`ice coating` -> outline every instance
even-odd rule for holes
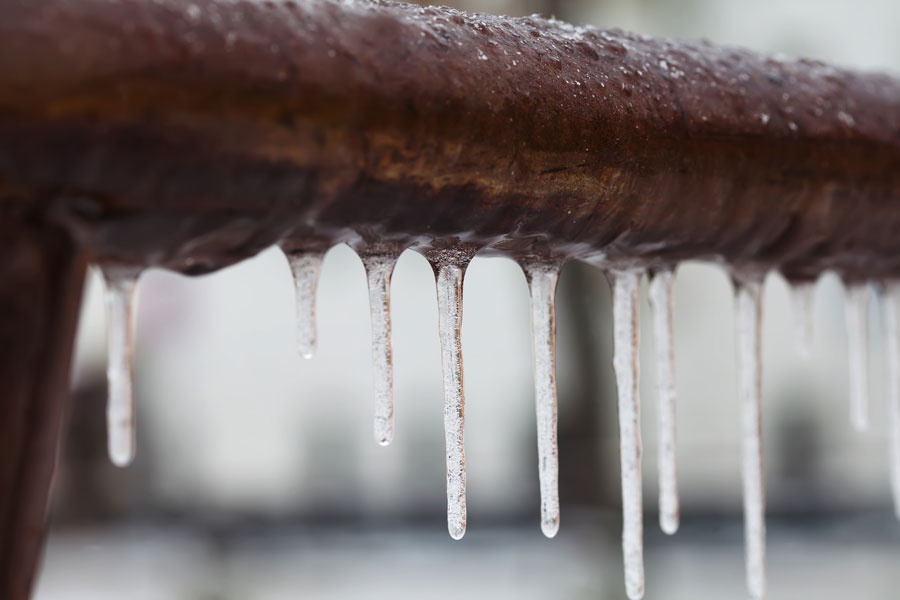
[[[447,474],[448,531],[453,539],[460,539],[464,536],[466,527],[466,473],[464,443],[464,403],[461,347],[462,287],[466,262],[454,261],[433,262],[436,273],[436,281],[439,317],[439,331],[443,372],[444,416]]]
[[[677,486],[676,433],[676,397],[674,373],[673,322],[673,296],[674,274],[672,270],[664,270],[655,274],[649,284],[648,293],[653,315],[653,328],[656,351],[658,407],[658,460],[659,482],[659,517],[661,529],[668,534],[674,534],[679,526],[679,503]]]
[[[626,593],[631,600],[642,599],[644,592],[643,538],[641,460],[642,450],[640,428],[638,337],[638,294],[641,271],[618,271],[612,273],[614,333],[614,369],[617,383],[623,514],[623,550]]]
[[[135,438],[135,414],[133,372],[134,326],[134,301],[138,272],[107,267],[103,272],[106,284],[105,297],[107,325],[108,363],[107,369],[108,389],[107,418],[108,452],[111,462],[120,467],[128,466],[134,459],[136,447]]]
[[[737,285],[736,298],[737,360],[741,414],[742,481],[745,541],[746,580],[750,597],[754,599],[764,598],[766,587],[765,562],[765,505],[761,440],[761,289],[761,281],[744,281]]]
[[[303,358],[309,359],[313,357],[315,350],[317,337],[315,308],[317,284],[323,258],[323,252],[285,252],[292,272],[295,289],[297,349]]]
[[[370,308],[374,381],[375,408],[374,413],[374,435],[377,443],[384,446],[390,444],[393,438],[393,418],[394,414],[393,393],[393,376],[390,307],[390,287],[391,277],[396,261],[396,255],[365,255],[361,257],[366,271],[367,277]]]
[[[531,295],[534,361],[534,378],[537,426],[538,459],[541,502],[541,527],[545,536],[552,538],[558,533],[559,524],[557,417],[557,400],[555,370],[555,292],[560,268],[554,264],[524,264],[524,268],[528,280]]]
[[[882,308],[884,312],[886,335],[889,382],[889,411],[890,476],[895,514],[900,520],[900,283],[892,283],[887,288]]]
[[[791,284],[791,299],[798,354],[804,358],[810,358],[813,342],[813,317],[815,284],[810,282]]]
[[[868,415],[869,393],[868,366],[869,361],[868,340],[868,314],[869,286],[865,284],[854,284],[846,287],[845,317],[846,321],[849,362],[849,386],[851,423],[857,431],[862,432],[868,429],[869,420]]]

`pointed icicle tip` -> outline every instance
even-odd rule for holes
[[[107,326],[108,364],[107,368],[108,390],[107,416],[108,452],[111,462],[118,467],[126,467],[133,462],[136,450],[135,431],[135,411],[133,369],[135,294],[139,271],[114,267],[101,268],[106,285],[105,296]]]
[[[297,349],[302,358],[311,359],[314,355],[317,341],[316,318],[316,292],[319,275],[324,256],[324,252],[316,251],[309,251],[289,252],[285,251],[285,255],[291,269],[295,288]]]
[[[538,459],[541,505],[541,529],[546,537],[553,538],[558,534],[560,515],[558,488],[558,455],[557,426],[558,416],[555,371],[555,292],[560,268],[557,264],[537,263],[524,263],[523,267],[528,281],[531,295],[534,363],[534,377],[537,427]]]
[[[761,441],[762,399],[761,376],[761,280],[738,282],[736,293],[737,363],[738,368],[741,417],[742,484],[744,517],[746,576],[748,590],[751,598],[760,599],[765,596],[766,581],[765,566],[765,501]]]
[[[611,272],[613,293],[614,341],[614,370],[617,381],[623,514],[623,549],[626,593],[631,600],[638,600],[644,596],[643,517],[641,469],[642,446],[640,432],[638,295],[642,272],[635,270]]]
[[[438,303],[439,331],[442,361],[444,406],[443,410],[445,435],[447,478],[447,512],[449,533],[453,539],[461,539],[466,531],[466,472],[464,442],[464,402],[461,345],[462,299],[463,277],[468,260],[462,261],[456,260],[456,255],[451,253],[450,257],[438,255],[432,262],[436,272],[436,286]]]
[[[657,370],[658,418],[659,520],[662,531],[669,535],[676,533],[679,527],[680,508],[677,487],[676,420],[676,402],[673,330],[673,298],[674,272],[670,268],[656,273],[650,281],[648,293],[652,311]]]
[[[870,287],[866,282],[862,284],[852,284],[846,287],[845,304],[845,315],[847,332],[849,368],[850,417],[852,425],[857,432],[866,432],[869,424],[869,390],[868,367],[869,359],[868,336],[868,311]]]
[[[375,402],[373,431],[376,442],[383,447],[392,443],[394,432],[393,370],[392,357],[390,302],[390,281],[398,257],[393,254],[370,254],[360,256],[366,271],[370,306],[374,390]]]

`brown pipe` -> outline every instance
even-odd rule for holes
[[[195,271],[213,270],[287,237],[296,245],[351,241],[391,241],[402,246],[450,237],[510,252],[548,252],[651,264],[708,257],[808,278],[830,267],[853,277],[892,277],[900,273],[900,209],[900,82],[887,76],[854,72],[807,60],[785,61],[700,42],[676,42],[588,28],[537,18],[515,19],[380,2],[263,2],[107,0],[0,1],[0,193],[79,224],[102,258]]]

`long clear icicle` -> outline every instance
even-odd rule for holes
[[[106,284],[105,299],[107,318],[108,364],[107,368],[108,390],[107,417],[108,441],[108,453],[112,463],[120,467],[128,466],[134,459],[136,447],[135,436],[135,412],[133,374],[134,325],[134,302],[138,273],[134,271],[121,271],[117,269],[104,269],[103,273]]]
[[[849,370],[850,412],[852,426],[858,431],[862,432],[868,429],[869,420],[868,416],[869,394],[868,365],[869,360],[868,341],[868,318],[869,286],[865,284],[854,284],[846,287],[845,317],[846,321],[848,345]]]
[[[657,272],[650,282],[648,292],[653,314],[653,323],[656,351],[658,402],[658,431],[659,515],[661,529],[667,534],[674,534],[679,528],[679,504],[677,484],[676,435],[676,395],[674,373],[673,320],[673,297],[674,273],[670,270]]]
[[[890,472],[895,514],[900,520],[900,283],[893,283],[887,289],[883,305],[886,328],[889,382]]]
[[[803,358],[810,358],[813,342],[813,317],[815,284],[810,282],[791,284],[791,298],[798,354]]]
[[[541,502],[541,527],[545,536],[552,538],[558,533],[559,525],[557,415],[557,400],[555,370],[555,294],[559,270],[557,265],[531,264],[525,266],[531,294],[534,364],[534,377],[537,424],[538,458]]]
[[[362,260],[366,271],[370,306],[375,405],[374,416],[374,435],[377,443],[384,446],[390,444],[393,438],[394,407],[393,398],[393,376],[390,309],[390,285],[392,273],[396,262],[396,255],[363,255]]]
[[[317,338],[316,327],[316,289],[324,254],[320,252],[293,252],[286,254],[293,276],[295,291],[297,348],[301,356],[308,359],[312,358],[315,351]]]
[[[617,383],[623,513],[623,547],[626,593],[631,600],[643,598],[644,587],[641,457],[642,451],[640,429],[638,334],[638,294],[641,271],[620,271],[612,274],[613,289],[614,345],[614,369]]]
[[[746,579],[750,597],[759,600],[765,596],[766,583],[765,568],[765,504],[761,445],[761,403],[762,399],[761,374],[761,282],[752,281],[738,284],[736,295],[737,359],[741,411],[742,477],[745,541]]]
[[[444,417],[447,475],[448,529],[452,538],[460,539],[464,536],[466,527],[466,473],[464,443],[464,403],[461,346],[462,288],[465,266],[457,263],[441,263],[436,265],[436,281],[439,316],[439,332],[443,371]]]

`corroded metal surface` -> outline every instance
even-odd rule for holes
[[[900,269],[900,209],[900,82],[886,76],[838,69],[817,62],[775,60],[747,51],[572,26],[539,18],[514,19],[379,2],[267,2],[100,0],[34,2],[2,0],[0,28],[0,188],[79,223],[101,256],[128,262],[163,264],[185,271],[205,271],[237,260],[287,236],[296,244],[388,240],[404,246],[449,237],[499,249],[658,262],[712,257],[737,264],[780,267],[793,276],[811,276],[828,267],[864,277],[894,276]]]

